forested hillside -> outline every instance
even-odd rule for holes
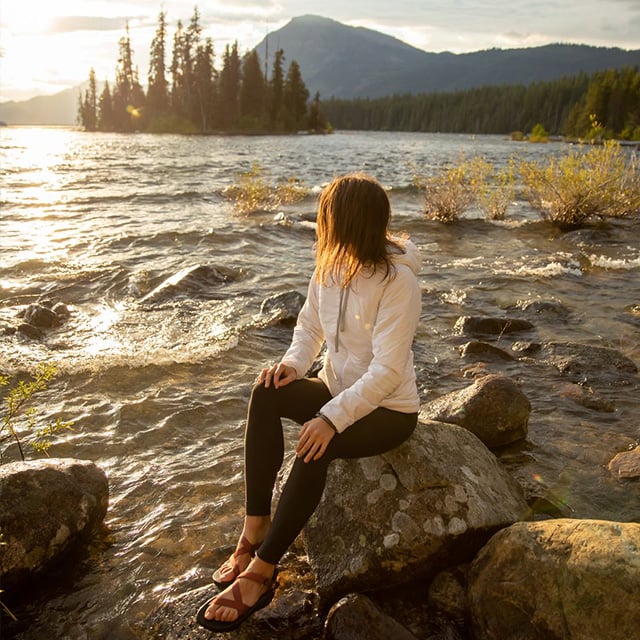
[[[551,134],[584,137],[596,126],[603,137],[640,140],[640,73],[637,67],[618,70],[608,70],[591,75],[581,74],[551,82],[483,87],[465,91],[418,95],[397,95],[377,99],[333,100],[323,101],[323,111],[333,126],[338,129],[469,133],[485,134],[508,133],[515,131],[530,132],[536,124],[540,124]]]

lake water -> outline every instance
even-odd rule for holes
[[[630,221],[564,234],[543,223],[526,202],[517,199],[504,222],[486,222],[475,211],[458,223],[446,226],[423,218],[421,193],[410,187],[413,172],[429,173],[464,156],[482,155],[498,166],[513,157],[536,159],[567,152],[567,146],[518,144],[497,136],[340,132],[330,136],[204,137],[92,134],[63,129],[7,128],[0,130],[2,185],[0,217],[0,324],[15,324],[17,314],[38,300],[60,300],[72,311],[68,322],[36,342],[18,334],[1,336],[0,371],[23,376],[39,362],[55,362],[61,375],[37,403],[40,416],[74,421],[74,428],[56,439],[50,455],[93,460],[108,472],[111,502],[104,532],[74,572],[60,572],[15,609],[22,623],[11,632],[16,638],[126,638],[164,598],[204,583],[222,546],[236,543],[243,503],[242,433],[248,392],[258,370],[281,355],[290,340],[291,326],[273,325],[259,311],[267,297],[294,290],[304,294],[313,263],[314,229],[294,221],[313,218],[317,191],[336,174],[357,170],[369,171],[390,189],[395,230],[408,232],[422,251],[423,314],[416,341],[416,362],[423,401],[470,385],[469,361],[460,358],[458,347],[470,338],[456,335],[452,327],[460,315],[502,316],[528,301],[561,303],[568,314],[533,314],[534,331],[518,338],[613,347],[640,365],[640,223]],[[639,483],[618,483],[605,469],[609,459],[639,440],[638,379],[585,381],[616,410],[597,412],[574,403],[561,392],[566,381],[553,366],[521,362],[488,364],[484,370],[512,376],[532,402],[528,440],[500,456],[521,481],[543,484],[568,505],[574,517],[627,521],[640,519]],[[312,189],[313,196],[277,211],[245,215],[237,213],[222,192],[256,161],[270,183],[294,176]],[[199,266],[201,279],[163,296],[144,296],[182,269]],[[502,336],[499,345],[507,349],[515,337]]]

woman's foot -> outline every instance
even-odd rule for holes
[[[250,610],[273,590],[273,579],[275,571],[275,565],[265,562],[256,556],[251,561],[244,573],[246,577],[240,574],[236,580],[210,602],[204,614],[205,620],[213,620],[228,623],[236,621],[244,610]]]
[[[213,575],[213,581],[220,586],[224,586],[232,584],[241,573],[246,570],[250,562],[265,536],[270,524],[270,518],[259,516],[246,516],[242,533],[240,539],[234,552],[220,567]]]

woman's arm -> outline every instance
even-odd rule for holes
[[[416,277],[409,268],[398,268],[395,277],[387,283],[380,304],[372,334],[372,350],[373,356],[365,373],[352,385],[337,395],[322,408],[322,412],[335,426],[338,432],[344,431],[347,427],[380,406],[383,400],[391,394],[405,378],[409,361],[412,357],[412,343],[419,320],[421,308],[421,297],[420,288]]]
[[[292,367],[296,370],[298,378],[302,378],[310,368],[321,349],[325,339],[318,312],[318,285],[314,272],[308,287],[307,297],[298,317],[294,330],[291,345],[281,360],[282,364]]]

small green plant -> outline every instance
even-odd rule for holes
[[[263,169],[258,163],[254,162],[250,170],[239,175],[235,184],[225,189],[224,195],[233,202],[236,210],[242,213],[252,213],[258,211],[272,211],[285,204],[291,204],[302,200],[309,194],[309,190],[294,177],[290,177],[284,183],[273,185],[267,183],[263,175]]]
[[[603,145],[591,147],[587,150],[572,148],[566,156],[552,158],[545,167],[536,162],[521,162],[520,171],[525,187],[525,196],[532,206],[539,211],[542,217],[562,229],[578,228],[592,218],[621,218],[640,214],[640,168],[637,157],[628,157],[618,143],[608,140]]]
[[[39,364],[30,381],[19,380],[10,388],[3,401],[3,413],[0,423],[0,463],[2,463],[4,454],[9,445],[5,446],[7,440],[17,445],[21,459],[25,461],[25,455],[20,433],[16,423],[21,414],[26,418],[26,430],[34,435],[30,445],[35,451],[47,455],[53,436],[62,430],[71,428],[72,423],[63,421],[59,418],[45,426],[40,428],[36,428],[36,409],[28,405],[35,395],[47,389],[50,383],[58,373],[55,366],[51,364]],[[0,375],[0,386],[10,387],[10,378],[5,375]]]
[[[447,223],[457,220],[463,212],[476,202],[478,191],[481,185],[485,183],[492,170],[491,165],[482,158],[477,157],[470,160],[462,159],[460,163],[448,167],[436,174],[425,177],[414,173],[413,184],[424,192],[424,207],[425,215],[429,219]]]

